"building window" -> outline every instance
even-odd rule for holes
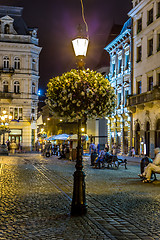
[[[142,31],[142,18],[140,18],[139,20],[138,18],[137,25],[137,34]]]
[[[35,59],[32,59],[32,70],[36,71],[36,63]]]
[[[21,108],[19,108],[19,120],[22,120],[23,118],[23,109]]]
[[[8,83],[9,82],[5,81],[3,83],[3,91],[4,93],[8,93]]]
[[[148,57],[152,55],[153,53],[153,38],[149,40],[148,41]]]
[[[20,93],[20,85],[18,81],[15,81],[14,84],[14,93],[17,93],[15,94]]]
[[[117,102],[117,107],[120,107],[121,103],[121,93],[118,93]]]
[[[148,11],[148,18],[147,25],[151,24],[153,21],[153,7],[152,9]]]
[[[160,16],[160,2],[158,2],[157,7],[157,18],[159,18]]]
[[[119,59],[118,62],[118,73],[121,73],[122,61],[122,59]]]
[[[125,57],[125,69],[128,69],[129,65],[129,54],[126,54]]]
[[[148,78],[148,91],[154,90],[153,89],[153,76],[152,76]]]
[[[127,103],[127,99],[129,94],[129,90],[125,90],[125,96],[124,103],[125,107]]]
[[[160,51],[160,32],[157,36],[157,52]]]
[[[141,94],[141,81],[138,81],[137,84],[137,94]]]
[[[137,48],[137,63],[141,61],[142,55],[142,47],[140,46],[138,47]]]
[[[112,74],[114,77],[115,73],[115,63],[112,63]]]
[[[35,113],[35,109],[33,108],[32,107],[31,113],[34,114]]]
[[[10,32],[10,27],[7,23],[4,27],[4,34],[9,34]]]
[[[20,59],[17,57],[15,57],[14,60],[14,68],[16,69],[20,69]]]
[[[35,83],[32,83],[32,94],[35,94],[36,92],[36,90]]]
[[[158,73],[158,86],[160,86],[160,73]]]
[[[23,108],[16,108],[10,107],[10,115],[12,116],[13,120],[22,120],[23,118]]]
[[[9,67],[9,59],[6,55],[4,58],[3,56],[3,67],[4,69],[8,69]]]
[[[18,108],[14,108],[14,119],[17,120],[18,120]]]

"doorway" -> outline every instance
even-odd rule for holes
[[[160,147],[160,119],[157,120],[155,135],[155,147]]]
[[[136,127],[135,130],[136,128],[135,133],[135,151],[136,155],[140,155],[140,125],[141,124],[137,123]]]
[[[145,137],[146,149],[146,155],[149,156],[150,154],[150,124],[151,123],[147,122],[146,127]]]

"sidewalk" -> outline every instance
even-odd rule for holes
[[[137,157],[127,156],[117,155],[117,157],[124,160],[125,159],[127,159],[128,162],[140,163],[140,162],[143,157]]]

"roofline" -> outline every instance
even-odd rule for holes
[[[123,33],[119,35],[110,43],[104,48],[108,53],[109,51],[109,49],[113,47],[116,43],[122,39],[125,35],[129,34],[130,36],[131,32],[131,29],[126,29]]]

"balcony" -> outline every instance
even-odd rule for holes
[[[15,70],[13,69],[15,68],[0,68],[0,73],[6,73],[9,74],[7,73],[13,74]]]
[[[3,99],[13,99],[13,94],[9,92],[0,92],[0,98]]]
[[[160,100],[160,87],[156,86],[157,87],[154,87],[152,91],[150,91],[143,93],[137,95],[131,96],[127,99],[127,106],[129,107],[138,105],[146,103],[151,102],[158,100]]]

